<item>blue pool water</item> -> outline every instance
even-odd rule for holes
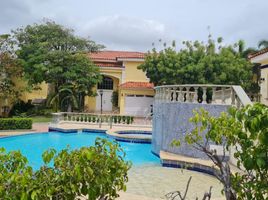
[[[110,139],[103,133],[86,132],[78,133],[70,133],[48,132],[50,133],[31,134],[20,136],[8,137],[0,139],[0,147],[4,147],[7,151],[14,150],[20,150],[28,159],[31,166],[35,169],[37,169],[43,164],[41,156],[43,152],[49,148],[54,148],[58,151],[65,148],[69,145],[71,149],[75,149],[84,146],[93,146],[97,137]],[[159,158],[151,153],[151,144],[130,143],[126,142],[119,142],[119,143],[126,153],[126,160],[131,161],[133,165],[152,164],[160,164]]]

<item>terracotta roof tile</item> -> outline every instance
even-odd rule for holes
[[[130,58],[139,59],[143,59],[145,54],[141,52],[122,51],[121,51],[99,51],[101,52],[91,53],[89,55],[92,60],[104,60],[117,61],[118,58]]]
[[[127,82],[122,84],[121,83],[120,88],[125,89],[152,89],[154,88],[154,84],[153,83],[143,82]]]
[[[250,59],[258,56],[268,52],[268,48],[265,48],[255,53],[249,55],[248,58]]]

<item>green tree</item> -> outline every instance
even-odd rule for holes
[[[8,104],[13,103],[20,95],[24,88],[19,86],[15,84],[14,79],[17,78],[22,78],[22,67],[19,61],[18,61],[14,51],[14,43],[11,38],[10,35],[6,34],[7,35],[0,35],[0,101],[9,101]]]
[[[211,116],[208,112],[203,109],[194,112],[194,116],[190,120],[194,125],[195,128],[185,136],[185,141],[194,148],[205,153],[209,159],[211,159],[218,169],[216,172],[216,177],[221,181],[224,186],[224,192],[227,200],[245,199],[259,200],[263,200],[267,199],[268,191],[268,111],[268,107],[261,104],[255,104],[252,106],[246,106],[240,110],[233,108],[229,109],[229,114],[223,113],[218,117]],[[232,148],[236,149],[234,155],[237,160],[237,165],[242,171],[232,174],[228,162],[226,162],[226,152]],[[212,143],[222,145],[223,150],[223,154],[221,157],[216,150],[210,149],[209,144]],[[173,144],[180,144],[180,141],[175,140]]]
[[[258,45],[259,49],[266,48],[268,48],[268,40],[262,40],[260,41],[259,41]]]
[[[252,65],[242,54],[242,48],[244,48],[242,44],[237,44],[226,46],[222,46],[222,38],[220,38],[216,41],[212,40],[210,36],[206,44],[198,41],[193,42],[189,41],[183,42],[184,47],[178,51],[176,51],[175,44],[171,47],[166,48],[158,52],[156,49],[150,50],[145,58],[145,62],[138,67],[145,72],[147,76],[155,85],[178,84],[227,84],[242,85],[246,90],[250,89],[252,82]]]
[[[87,55],[87,53],[97,51],[103,47],[90,40],[78,37],[74,35],[74,30],[66,28],[53,22],[48,21],[40,24],[29,25],[24,28],[20,28],[14,31],[14,37],[17,41],[18,48],[17,52],[18,58],[22,61],[25,75],[28,80],[29,85],[36,85],[41,83],[44,81],[54,87],[54,93],[58,94],[60,89],[68,87],[74,89],[73,93],[77,95],[77,99],[79,99],[80,107],[83,107],[83,103],[85,96],[92,94],[92,87],[100,81],[100,77],[98,67],[94,65]],[[59,96],[58,108],[64,111],[64,107],[60,106],[60,103],[65,97],[63,92]],[[71,104],[70,100],[65,103]]]
[[[83,197],[90,200],[96,199],[103,200],[114,199],[119,196],[118,191],[127,189],[125,184],[128,180],[127,172],[130,167],[130,163],[123,160],[124,156],[123,150],[116,144],[103,139],[97,139],[94,146],[81,148],[76,150],[64,149],[57,154],[56,150],[51,149],[43,153],[42,157],[45,164],[39,170],[34,170],[28,164],[27,158],[17,151],[7,152],[3,149],[0,149],[0,199],[25,200],[41,200],[48,199],[55,200],[76,199],[76,197]]]

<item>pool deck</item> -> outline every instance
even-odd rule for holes
[[[133,166],[129,172],[129,181],[127,184],[127,192],[119,192],[120,196],[117,200],[156,200],[165,199],[165,194],[172,191],[184,191],[189,177],[192,176],[192,180],[188,194],[189,199],[195,199],[196,196],[200,197],[208,190],[210,186],[213,186],[212,192],[213,198],[211,199],[219,200],[224,199],[221,194],[222,185],[218,181],[216,178],[210,175],[184,169],[164,167],[160,165],[148,166]],[[152,127],[143,125],[141,126],[122,125],[113,126],[111,130],[109,126],[103,125],[100,129],[98,125],[70,124],[63,123],[55,127],[66,130],[72,129],[83,130],[81,129],[107,130],[108,134],[116,136],[120,135],[120,137],[143,137],[148,138],[148,135],[129,134],[123,135],[115,132],[122,131],[134,130],[139,131],[152,131]],[[0,136],[8,136],[25,134],[29,133],[33,133],[47,132],[49,128],[49,123],[34,123],[32,130],[1,131]],[[171,160],[187,162],[197,162],[203,165],[212,165],[207,161],[191,158],[185,158],[181,156],[165,152],[161,152],[160,156],[164,160]]]

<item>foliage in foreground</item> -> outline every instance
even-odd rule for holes
[[[127,172],[130,167],[130,163],[123,161],[124,155],[123,151],[118,145],[103,139],[96,139],[95,146],[89,147],[82,147],[81,149],[70,151],[69,149],[65,149],[56,154],[56,150],[51,149],[43,153],[42,157],[45,165],[35,172],[28,164],[27,158],[17,151],[7,153],[4,149],[0,149],[0,199],[25,200],[39,200],[50,199],[54,200],[73,199],[79,196],[83,196],[87,199],[93,200],[98,199],[113,199],[119,195],[116,192],[127,189],[125,184],[128,180]],[[53,167],[49,163],[53,161]]]
[[[224,186],[224,192],[227,200],[245,199],[258,200],[262,200],[267,199],[268,195],[268,107],[261,104],[255,104],[252,106],[247,106],[239,110],[234,108],[230,109],[229,114],[223,113],[218,117],[210,116],[208,112],[203,109],[194,112],[194,116],[190,120],[195,126],[192,132],[185,137],[185,141],[190,144],[195,148],[205,153],[214,163],[219,169],[216,174],[216,177],[221,181]],[[237,166],[245,173],[231,173],[230,167],[224,158],[227,151],[232,149],[236,149],[234,155],[237,160]],[[210,141],[223,146],[223,156],[218,156],[217,151],[209,148]],[[205,140],[203,139],[205,134]]]

